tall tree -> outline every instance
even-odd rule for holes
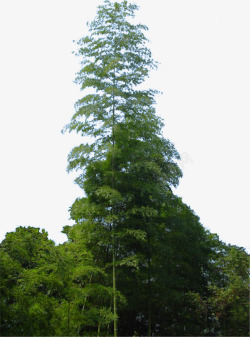
[[[78,132],[84,136],[90,137],[90,141],[74,148],[69,155],[68,170],[80,169],[82,174],[75,180],[85,192],[86,197],[77,200],[71,207],[71,217],[84,227],[89,239],[88,246],[96,256],[96,261],[109,269],[112,265],[114,325],[114,335],[117,335],[117,312],[116,285],[120,283],[117,279],[117,265],[132,268],[147,265],[148,303],[148,333],[151,334],[151,301],[150,296],[151,242],[162,220],[161,211],[163,203],[167,201],[171,192],[171,185],[177,186],[181,173],[175,161],[179,156],[173,145],[163,137],[161,132],[163,124],[160,118],[156,116],[154,105],[157,91],[140,89],[140,85],[156,65],[147,46],[147,40],[144,34],[148,27],[132,23],[137,6],[125,0],[118,3],[105,0],[103,5],[98,7],[97,16],[89,26],[90,35],[81,39],[78,43],[79,48],[76,54],[81,57],[81,68],[76,79],[86,94],[76,103],[76,112],[65,130]]]

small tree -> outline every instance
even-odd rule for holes
[[[96,263],[106,267],[107,272],[112,264],[114,325],[114,335],[117,336],[116,269],[117,265],[135,268],[147,264],[149,297],[148,302],[148,333],[151,334],[150,293],[150,266],[151,254],[150,243],[158,225],[162,222],[161,215],[162,206],[171,193],[171,185],[177,186],[181,173],[175,161],[179,156],[173,145],[161,135],[163,123],[156,115],[154,109],[156,90],[140,90],[140,85],[156,65],[147,46],[147,40],[144,34],[148,27],[133,23],[134,12],[138,7],[125,0],[118,3],[105,0],[103,5],[99,6],[96,18],[89,26],[90,35],[81,39],[78,43],[79,48],[76,54],[81,57],[81,68],[76,79],[86,94],[76,103],[76,112],[64,130],[79,132],[83,136],[90,136],[91,140],[74,148],[68,156],[68,170],[81,169],[81,174],[75,181],[86,192],[86,197],[76,200],[71,209],[71,217],[84,227],[88,247],[96,257]]]

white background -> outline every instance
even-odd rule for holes
[[[248,236],[249,220],[250,163],[249,156],[249,132],[250,52],[249,41],[250,23],[249,16],[250,2],[246,0],[137,0],[140,9],[136,17],[139,22],[147,25],[153,57],[161,63],[157,72],[153,72],[148,83],[150,87],[163,91],[163,95],[158,98],[157,113],[163,117],[165,122],[164,135],[172,141],[183,158],[181,165],[184,175],[176,192],[196,213],[205,227],[218,234],[223,241],[250,249]],[[82,197],[82,191],[73,183],[74,175],[66,173],[67,155],[74,145],[78,145],[82,139],[73,135],[61,135],[60,131],[69,121],[74,111],[74,103],[80,95],[78,87],[73,83],[74,75],[79,69],[78,61],[71,52],[76,48],[72,42],[87,34],[86,22],[92,20],[101,1],[93,0],[0,0],[0,45],[1,49],[0,74],[0,145],[1,149],[0,182],[0,241],[8,231],[13,231],[18,226],[32,226],[45,228],[56,243],[63,242],[67,237],[60,232],[64,225],[70,225],[68,209],[76,197]]]

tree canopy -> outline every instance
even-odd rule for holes
[[[81,133],[83,142],[74,147],[68,157],[68,171],[77,170],[79,174],[75,181],[82,190],[82,195],[77,198],[69,209],[75,225],[62,228],[68,239],[64,244],[56,246],[45,231],[32,227],[18,227],[14,233],[8,233],[0,245],[1,265],[0,332],[6,336],[64,336],[117,336],[244,335],[248,335],[248,277],[248,253],[242,248],[225,244],[203,227],[197,215],[173,191],[183,174],[176,161],[181,158],[173,144],[163,136],[163,122],[156,112],[156,90],[145,88],[145,80],[157,65],[152,57],[146,35],[147,27],[133,22],[138,6],[125,0],[117,2],[106,0],[98,8],[96,18],[88,24],[89,34],[78,41],[76,55],[80,58],[81,66],[75,81],[81,87],[82,97],[75,103],[75,113],[64,131]]]

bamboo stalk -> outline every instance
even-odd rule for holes
[[[113,220],[112,229],[112,239],[113,243],[112,248],[113,262],[113,302],[114,322],[114,337],[117,337],[118,330],[117,313],[117,308],[116,287],[116,280],[115,259],[115,224]],[[114,158],[115,138],[115,101],[114,99],[115,97],[113,92],[113,97],[112,118],[112,145],[113,149],[112,158],[112,188],[114,189],[115,184],[114,169]],[[114,69],[114,83],[115,85],[116,77],[116,69]],[[113,213],[113,202],[112,200],[112,215]]]
[[[117,337],[118,328],[117,315],[117,306],[116,289],[116,281],[115,264],[115,236],[114,225],[113,228],[113,297],[114,315],[114,337]]]
[[[150,242],[150,238],[148,235],[148,336],[150,337],[151,335],[151,259]]]

